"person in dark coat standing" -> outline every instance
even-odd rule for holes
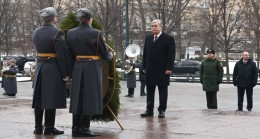
[[[3,70],[3,73],[5,77],[4,78],[4,89],[6,93],[3,95],[14,96],[15,96],[17,92],[17,82],[16,78],[17,70],[16,61],[13,59],[9,59],[7,63],[8,63],[8,67],[7,68]]]
[[[136,74],[135,69],[136,65],[134,61],[134,58],[130,57],[129,56],[127,62],[126,60],[127,65],[126,65],[127,67],[131,66],[133,68],[129,71],[128,72],[126,75],[127,81],[128,94],[124,97],[133,97],[134,95],[134,91],[136,87]]]
[[[249,53],[246,51],[242,53],[242,57],[235,65],[233,73],[233,82],[234,86],[237,86],[238,102],[238,107],[237,111],[243,111],[243,100],[245,91],[246,91],[247,99],[247,110],[250,111],[252,110],[253,106],[253,87],[255,87],[257,83],[258,73],[258,71],[255,62],[252,61],[249,57]]]
[[[35,127],[34,134],[42,134],[43,130],[42,121],[43,117],[43,113],[45,110],[45,124],[44,135],[56,135],[65,133],[54,128],[55,122],[56,109],[61,108],[66,108],[66,89],[65,82],[68,78],[68,72],[65,54],[65,49],[66,47],[64,37],[64,32],[56,27],[57,17],[56,19],[57,13],[54,7],[49,7],[39,11],[40,15],[44,22],[42,26],[34,31],[32,37],[33,44],[37,52],[37,61],[33,89],[33,102],[32,107],[34,108],[35,116]]]
[[[218,60],[213,56],[215,56],[215,52],[213,49],[209,49],[208,51],[207,49],[207,57],[202,63],[200,69],[200,81],[203,86],[203,91],[206,91],[207,109],[217,109],[217,91],[219,91],[219,85],[222,81],[223,75],[223,69],[222,65],[219,60]]]
[[[93,19],[93,13],[90,9],[86,8],[80,8],[75,14],[77,19],[80,23],[79,26],[68,31],[66,40],[68,45],[71,52],[70,65],[69,67],[73,67],[72,72],[72,89],[70,105],[70,111],[73,115],[72,136],[75,137],[90,137],[99,136],[99,134],[93,133],[90,129],[90,121],[92,115],[99,115],[103,113],[102,78],[102,60],[108,60],[112,59],[112,55],[109,51],[104,41],[102,32],[98,30],[91,27]]]
[[[159,94],[159,107],[158,109],[159,113],[158,117],[160,118],[164,118],[165,116],[165,112],[167,107],[168,89],[169,84],[170,80],[170,76],[172,73],[173,65],[175,58],[175,38],[163,32],[162,31],[162,22],[159,20],[153,20],[151,23],[151,29],[153,34],[152,35],[148,35],[145,39],[145,41],[143,53],[142,68],[146,76],[147,98],[147,105],[146,110],[145,112],[141,114],[141,117],[153,116],[154,104],[154,98],[156,86],[158,86]]]
[[[6,70],[8,70],[10,65],[11,64],[7,61],[8,62],[2,62],[2,70],[1,71],[2,75],[1,88],[3,88],[5,91],[5,80]],[[3,95],[7,95],[6,91]]]
[[[146,96],[147,94],[145,92],[145,87],[146,75],[143,71],[142,66],[143,65],[139,64],[137,66],[139,69],[139,79],[141,83],[140,88],[140,96]]]

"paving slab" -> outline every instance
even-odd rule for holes
[[[197,83],[186,83],[172,82],[169,87],[168,104],[166,114],[166,118],[160,120],[157,116],[158,100],[158,92],[156,93],[155,102],[155,113],[154,117],[143,118],[139,115],[145,111],[146,103],[146,96],[140,96],[140,82],[137,82],[137,87],[133,98],[123,97],[127,94],[126,81],[121,81],[122,92],[120,95],[120,103],[121,101],[120,112],[118,119],[125,130],[121,130],[118,124],[114,121],[106,123],[100,122],[91,122],[91,130],[101,134],[101,136],[95,139],[260,139],[260,87],[258,84],[254,90],[254,107],[252,112],[245,111],[241,112],[234,111],[237,109],[237,102],[236,88],[231,84],[221,84],[218,94],[218,110],[206,110],[206,99],[205,92],[203,92],[201,84]],[[68,110],[69,106],[69,97],[67,100],[67,108],[57,110],[56,119],[56,128],[66,131],[63,135],[55,136],[33,135],[34,121],[33,109],[31,108],[32,98],[32,93],[31,82],[18,82],[18,92],[15,97],[3,96],[4,90],[0,88],[0,138],[7,139],[40,139],[44,138],[49,139],[78,139],[71,137],[71,129],[72,117]],[[243,106],[246,107],[246,100]]]

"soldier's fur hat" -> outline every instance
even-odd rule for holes
[[[57,16],[57,12],[55,8],[53,7],[49,7],[45,8],[40,11],[39,10],[39,14],[43,20],[43,21],[48,22],[52,20],[53,18]]]
[[[79,22],[83,22],[90,19],[91,17],[92,19],[93,14],[92,10],[88,8],[82,8],[78,9],[75,13],[76,17]]]

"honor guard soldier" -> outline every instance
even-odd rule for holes
[[[102,81],[102,60],[107,60],[112,58],[112,56],[105,44],[103,37],[103,33],[97,29],[93,29],[91,26],[93,19],[93,13],[90,9],[86,8],[80,8],[75,14],[77,19],[80,23],[79,26],[68,31],[66,41],[70,49],[73,56],[71,60],[73,65],[68,66],[73,67],[72,76],[72,89],[70,105],[70,111],[73,115],[72,136],[75,137],[90,137],[99,136],[98,134],[94,133],[90,130],[90,121],[92,115],[97,115],[102,114],[103,110]]]
[[[54,7],[49,7],[44,9],[39,12],[40,16],[44,22],[42,26],[34,31],[32,36],[32,40],[35,48],[37,52],[37,62],[35,71],[35,75],[33,89],[33,101],[32,108],[34,108],[35,116],[35,127],[34,134],[42,134],[43,130],[42,122],[43,116],[43,111],[45,114],[44,135],[56,135],[65,133],[54,128],[55,122],[56,109],[61,108],[66,108],[66,89],[64,80],[68,79],[68,73],[66,60],[65,55],[65,47],[64,32],[56,27],[57,17],[56,19],[57,13]]]
[[[5,91],[4,95],[13,96],[15,96],[17,92],[17,82],[16,78],[17,70],[16,61],[13,59],[11,59],[7,61],[7,65],[8,65],[4,70],[3,68],[2,72],[4,76],[4,80],[2,80],[4,87],[3,87]]]
[[[124,96],[126,97],[131,97],[131,99],[134,95],[134,91],[136,87],[136,74],[135,69],[136,65],[134,61],[134,57],[128,57],[128,60],[125,62],[127,63],[126,67],[130,67],[129,66],[131,67],[130,71],[129,69],[127,69],[128,71],[126,75],[127,79],[127,82],[128,94]]]

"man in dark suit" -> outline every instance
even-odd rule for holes
[[[159,113],[158,117],[160,118],[164,118],[165,117],[165,113],[167,106],[168,91],[168,87],[170,80],[170,74],[172,74],[173,65],[175,58],[175,38],[162,32],[162,22],[159,20],[153,20],[151,24],[151,29],[153,34],[146,37],[144,46],[142,66],[143,70],[146,74],[147,97],[147,104],[146,111],[140,115],[143,117],[153,116],[155,90],[156,86],[158,86],[159,94],[159,100],[160,104],[158,109]]]
[[[34,82],[33,87],[33,103],[32,107],[34,108],[35,116],[35,127],[34,134],[42,134],[43,130],[42,121],[43,117],[43,113],[45,113],[45,125],[44,134],[48,135],[52,134],[53,135],[63,134],[65,132],[57,130],[54,126],[55,122],[55,114],[57,108],[66,108],[66,88],[64,80],[68,80],[68,73],[66,60],[65,53],[65,47],[64,32],[56,27],[57,18],[56,20],[57,13],[54,7],[49,7],[40,11],[40,15],[44,22],[42,26],[34,31],[32,35],[32,40],[35,48],[37,52],[37,62],[36,66]]]
[[[245,91],[246,91],[247,99],[247,107],[248,111],[252,111],[253,105],[253,97],[252,99],[253,93],[253,87],[255,87],[257,83],[258,74],[258,70],[256,66],[256,63],[252,61],[253,60],[249,58],[249,54],[246,50],[244,53],[243,51],[242,57],[235,65],[233,73],[233,82],[234,86],[237,86],[238,102],[238,107],[237,111],[243,111],[243,100]]]
[[[93,133],[90,129],[90,121],[92,115],[99,115],[103,113],[102,78],[102,60],[107,60],[112,59],[112,55],[105,44],[103,37],[103,33],[100,31],[91,27],[93,19],[93,13],[91,9],[85,8],[80,8],[75,14],[77,19],[80,23],[79,26],[68,31],[66,41],[71,51],[71,57],[67,59],[72,63],[69,67],[73,67],[72,74],[72,89],[70,105],[70,111],[73,115],[72,136],[75,137],[90,137],[99,136],[99,134]]]

